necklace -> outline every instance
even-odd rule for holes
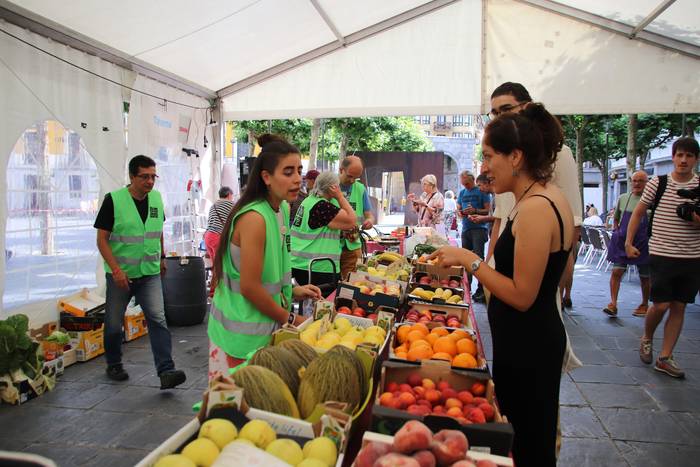
[[[512,213],[515,209],[519,203],[536,183],[537,183],[537,181],[533,181],[523,193],[516,201],[508,216],[509,221]]]

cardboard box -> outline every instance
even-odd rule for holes
[[[467,451],[467,455],[474,461],[489,460],[493,462],[500,467],[513,467],[514,465],[513,460],[508,457],[494,455],[481,452],[481,451],[471,449]],[[377,444],[382,444],[393,445],[393,436],[367,431],[363,434],[362,443],[362,447],[371,442]]]
[[[88,361],[104,353],[104,347],[103,343],[104,335],[104,328],[103,326],[99,329],[92,331],[69,331],[68,333],[71,338],[71,345],[76,351],[76,355],[77,361]]]
[[[56,377],[63,375],[65,366],[64,356],[61,355],[51,360],[44,361],[42,369],[42,374],[46,376],[48,375]]]
[[[104,310],[105,306],[105,299],[84,288],[80,291],[72,295],[63,298],[58,301],[58,306],[60,310],[78,317],[83,317]]]
[[[452,291],[452,296],[459,296],[462,303],[451,303],[442,298],[434,298],[430,300],[414,293],[415,288],[420,288],[426,291],[436,292],[437,288],[426,285],[416,284],[411,284],[408,294],[408,299],[411,300],[422,301],[428,303],[438,304],[452,306],[467,308],[469,307],[468,302],[466,299],[464,290],[460,288],[442,288],[443,290],[448,289]]]
[[[60,317],[60,321],[61,327],[67,331],[92,331],[101,328],[104,323],[105,315],[104,309],[84,316],[76,316],[70,313],[65,312],[61,312]]]
[[[410,280],[410,285],[414,287],[418,286],[422,287],[426,285],[435,288],[439,287],[463,290],[464,288],[464,281],[462,276],[453,275],[447,276],[436,274],[431,274],[427,272],[414,271]],[[441,285],[440,281],[454,281],[458,284],[457,286]],[[428,284],[421,284],[420,282],[425,276],[429,278],[431,282]]]
[[[137,313],[133,314],[126,313],[124,317],[124,322],[123,326],[124,330],[124,341],[127,342],[131,341],[148,334],[148,330],[146,320],[142,310]]]
[[[30,379],[25,375],[15,379],[9,375],[4,375],[0,376],[0,398],[3,403],[14,405],[20,405],[41,395],[49,388],[49,379],[55,380],[53,377],[45,377],[43,373],[38,375],[34,380]]]
[[[77,352],[75,348],[71,348],[70,350],[65,350],[63,354],[63,360],[64,368],[72,365],[76,363],[77,361]]]
[[[451,276],[456,276],[463,277],[465,272],[464,268],[460,266],[446,267],[416,261],[413,263],[414,271],[417,272],[424,272],[437,277],[440,279],[447,278]]]
[[[383,363],[379,385],[372,413],[371,431],[393,436],[403,425],[406,421],[414,419],[420,420],[431,428],[435,432],[441,429],[456,429],[461,431],[468,437],[469,445],[483,452],[487,452],[501,456],[508,456],[510,452],[514,434],[512,425],[506,422],[501,415],[495,402],[495,388],[493,382],[487,375],[477,376],[456,371],[450,369],[446,362],[425,362],[419,366],[389,361]],[[383,388],[391,381],[404,383],[410,374],[418,371],[423,377],[432,379],[436,383],[443,380],[448,381],[453,389],[458,391],[470,388],[475,381],[482,381],[486,386],[485,398],[495,406],[494,422],[461,425],[457,420],[447,416],[421,416],[413,415],[405,411],[379,405],[379,396],[384,392]]]
[[[424,311],[430,311],[433,315],[440,314],[444,314],[446,318],[450,316],[456,317],[461,323],[463,329],[474,331],[470,317],[470,312],[468,307],[447,305],[443,304],[435,304],[427,302],[414,300],[409,300],[408,305],[408,310],[415,309],[419,312]],[[433,321],[425,323],[429,329],[444,326],[441,324]]]
[[[351,300],[355,300],[359,306],[368,311],[373,311],[382,306],[398,309],[403,300],[405,293],[405,288],[398,282],[379,278],[365,274],[354,272],[350,274],[347,282],[339,282],[335,297]],[[377,293],[373,295],[362,293],[359,287],[351,284],[360,281],[377,284],[384,286],[390,285],[398,287],[400,292],[399,296],[389,295],[382,293]]]

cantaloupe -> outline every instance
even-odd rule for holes
[[[317,357],[318,357],[318,353],[312,347],[298,339],[288,339],[282,342],[277,346],[287,349],[301,358],[304,364],[304,367],[308,367],[311,362]]]
[[[352,362],[356,372],[359,383],[360,381],[361,400],[364,400],[367,384],[367,376],[365,372],[364,366],[354,350],[349,349],[345,346],[338,345],[332,348],[329,352],[338,353],[343,358],[345,358]]]
[[[358,368],[362,368],[361,363],[355,353],[342,345],[338,345],[327,352],[319,356],[311,362],[302,376],[297,397],[297,402],[302,418],[306,418],[310,416],[317,404],[332,401],[348,403],[350,411],[354,411],[362,402],[364,378],[364,370],[358,374]]]
[[[294,398],[297,394],[300,380],[299,370],[306,366],[304,362],[300,356],[287,349],[280,346],[268,346],[260,349],[251,357],[249,364],[264,367],[276,373],[287,385]]]
[[[255,408],[283,415],[299,418],[299,411],[294,398],[286,384],[277,374],[270,370],[261,366],[249,365],[238,370],[231,376],[237,385],[244,389],[244,398],[248,405]]]

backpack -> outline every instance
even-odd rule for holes
[[[666,189],[668,181],[668,175],[662,175],[658,176],[659,183],[656,192],[654,201],[651,207],[650,206],[651,212],[647,228],[648,237],[650,238],[652,235],[652,226],[655,212]]]

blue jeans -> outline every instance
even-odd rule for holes
[[[484,257],[484,250],[485,244],[488,240],[488,231],[483,228],[473,228],[471,229],[462,231],[462,247],[470,250],[483,259]],[[477,291],[483,290],[481,284],[478,282]],[[469,283],[471,286],[471,274],[468,274]]]
[[[171,353],[171,335],[166,323],[161,279],[160,275],[146,276],[130,281],[130,290],[126,291],[117,286],[113,279],[112,274],[106,273],[106,303],[105,316],[104,343],[107,365],[121,364],[123,332],[122,327],[127,306],[132,296],[136,296],[136,301],[142,308],[147,324],[151,347],[158,374],[175,368]]]

